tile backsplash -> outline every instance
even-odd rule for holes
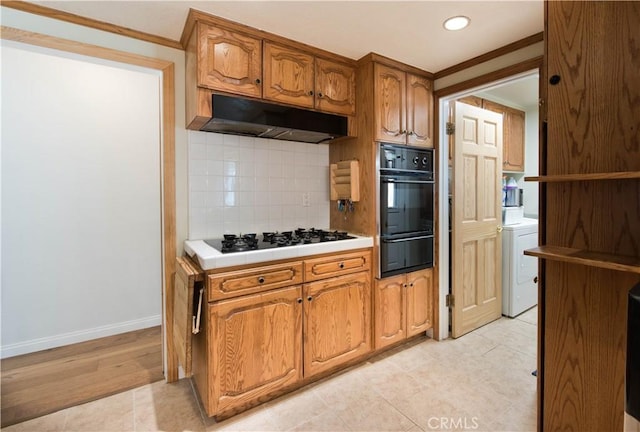
[[[267,231],[279,231],[300,227],[329,228],[329,144],[312,144],[193,131],[189,131],[188,145],[189,203],[189,239],[199,239],[220,237],[225,233],[261,233]]]

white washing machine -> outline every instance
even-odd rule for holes
[[[538,266],[537,258],[523,255],[523,251],[538,246],[538,219],[523,218],[518,223],[504,226],[502,234],[503,249],[502,272],[502,314],[510,317],[514,317],[536,305],[538,300],[537,278]]]

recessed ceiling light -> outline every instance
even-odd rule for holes
[[[446,19],[443,25],[445,29],[453,31],[462,29],[468,26],[470,22],[469,18],[465,16],[456,16]]]

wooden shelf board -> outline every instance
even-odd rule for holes
[[[640,257],[634,257],[594,252],[572,248],[547,245],[525,250],[523,254],[550,260],[559,261],[621,271],[631,272],[640,274]]]
[[[559,182],[582,181],[612,180],[629,179],[640,179],[640,171],[631,171],[627,172],[615,172],[601,173],[579,174],[566,174],[558,175],[536,176],[528,176],[523,180],[533,182]]]

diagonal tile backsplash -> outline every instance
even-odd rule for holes
[[[221,237],[225,232],[230,234],[288,230],[298,227],[329,228],[329,144],[312,144],[193,131],[189,131],[188,145],[189,203],[189,240]]]

